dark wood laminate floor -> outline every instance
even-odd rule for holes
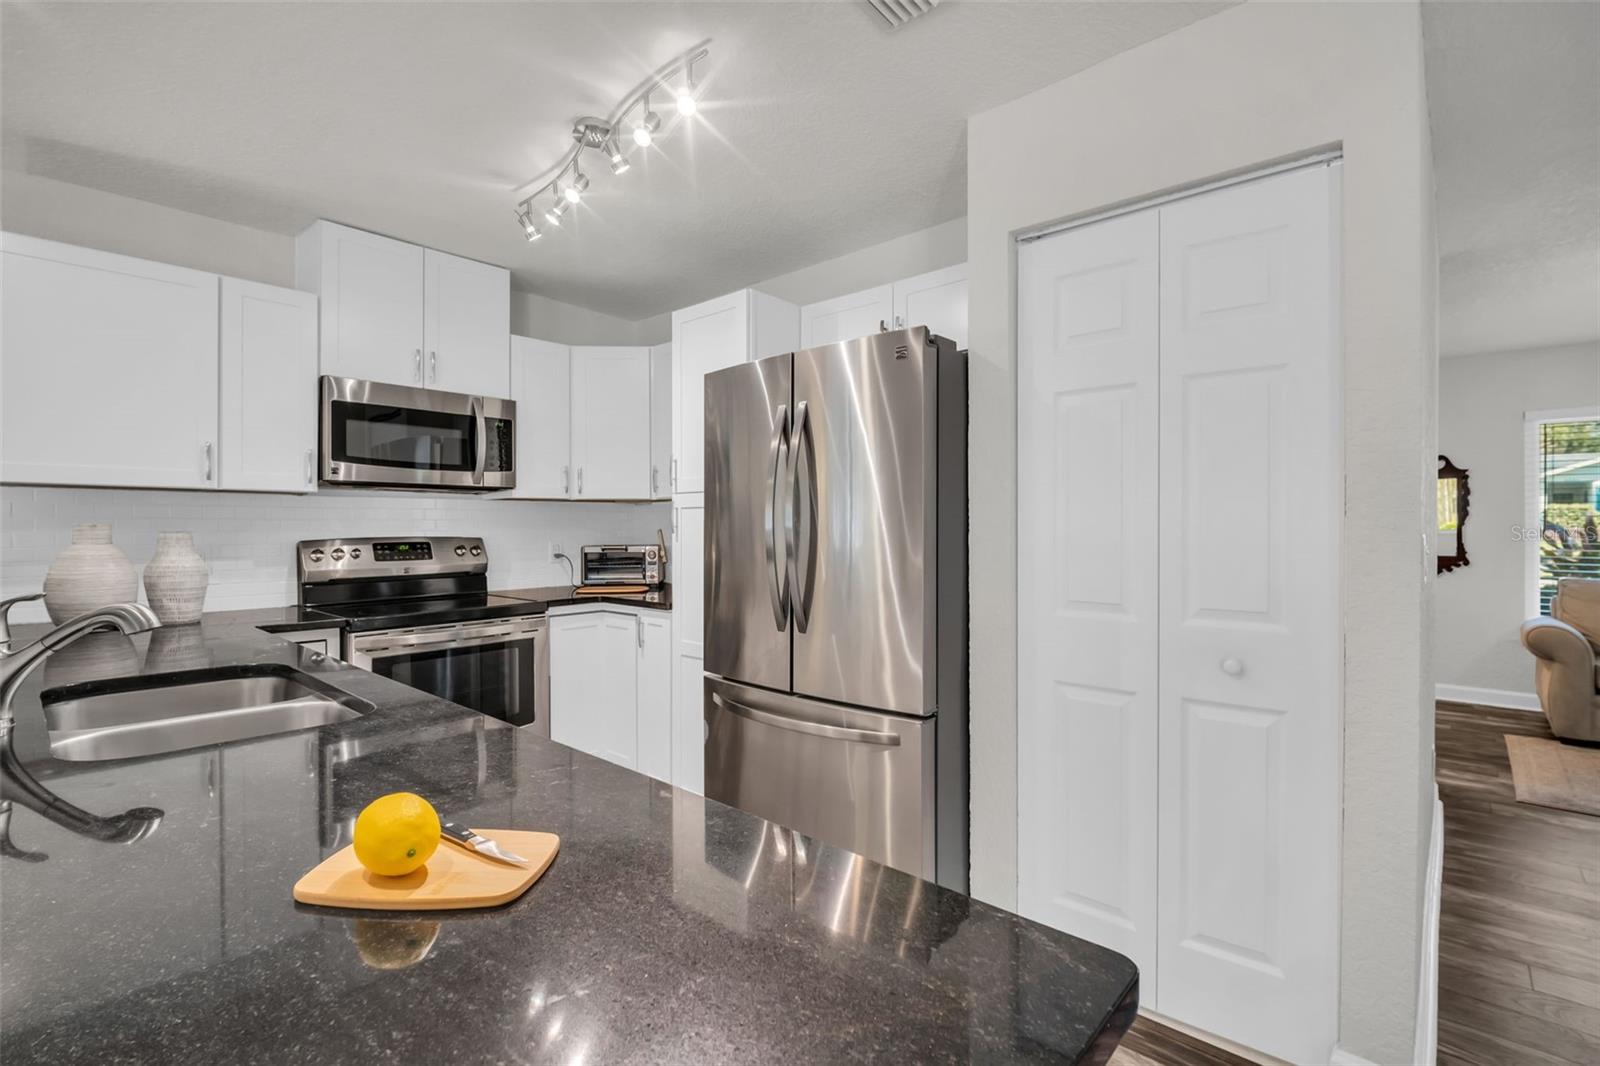
[[[1437,705],[1436,764],[1445,822],[1439,989],[1439,1064],[1502,1064],[1600,1063],[1600,818],[1516,802],[1504,739],[1507,733],[1550,737],[1542,715],[1443,702]]]
[[[1255,1066],[1252,1062],[1184,1033],[1141,1016],[1135,1022],[1109,1061],[1108,1066]]]

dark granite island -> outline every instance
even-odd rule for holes
[[[294,609],[209,617],[201,626],[130,638],[98,633],[33,672],[16,696],[15,754],[42,785],[97,815],[150,805],[165,812],[156,831],[132,844],[91,840],[20,806],[12,812],[0,864],[0,1060],[5,1063],[562,1062],[1104,1061],[1134,1016],[1138,974],[1127,958],[362,671],[337,664],[255,630],[257,624],[297,625]],[[77,679],[253,663],[291,664],[376,706],[357,721],[235,744],[120,762],[66,763],[49,757],[39,693]],[[429,797],[444,816],[473,826],[551,830],[563,838],[557,862],[523,898],[501,909],[401,916],[326,910],[294,904],[290,887],[303,872],[347,842],[355,814],[374,796],[405,788]]]

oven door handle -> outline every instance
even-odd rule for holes
[[[470,400],[469,409],[475,421],[476,454],[473,475],[473,484],[481,486],[484,480],[488,443],[487,421],[485,416],[484,401],[482,397],[474,396]]]
[[[384,654],[390,655],[420,649],[436,648],[442,646],[466,647],[507,638],[531,637],[540,632],[543,627],[536,625],[484,631],[456,630],[447,633],[377,638],[392,641],[387,643],[365,646],[359,638],[352,644],[352,652],[369,656]]]

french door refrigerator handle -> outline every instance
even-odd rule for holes
[[[804,633],[808,627],[809,604],[806,599],[806,585],[800,578],[799,563],[800,558],[798,507],[800,457],[804,454],[809,432],[809,401],[800,401],[796,407],[793,428],[790,435],[785,506],[785,551],[788,580],[788,599],[797,632]],[[810,525],[811,535],[815,536],[814,520]]]
[[[753,708],[726,698],[717,693],[712,693],[712,700],[732,714],[761,724],[804,734],[825,738],[890,747],[899,746],[902,741],[896,733],[874,731],[807,721]]]
[[[776,511],[776,498],[781,486],[780,472],[786,469],[785,440],[788,430],[788,405],[779,405],[768,460],[769,477],[764,512],[766,540],[766,558],[769,589],[776,628],[781,631],[787,627],[789,609],[788,596],[788,585],[782,572],[786,563],[787,551],[780,553],[777,546],[779,527]],[[787,522],[788,510],[785,504],[784,523],[785,544],[787,544]]]

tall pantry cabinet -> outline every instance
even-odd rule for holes
[[[1125,952],[1141,967],[1142,1000],[1161,1014],[1290,1061],[1327,1061],[1337,1039],[1341,778],[1340,536],[1342,504],[1338,314],[1338,166],[1322,163],[1084,225],[1022,245],[1018,253],[1018,905],[1022,914]]]

